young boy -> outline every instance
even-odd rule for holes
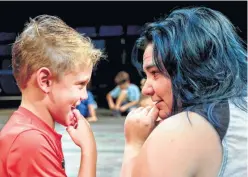
[[[67,127],[68,132],[75,144],[81,148],[81,163],[78,176],[91,177],[96,177],[96,145],[92,131],[88,123],[75,108],[81,101],[87,98],[86,86],[91,77],[92,68],[102,55],[101,51],[95,49],[89,38],[83,37],[57,17],[45,15],[41,15],[32,20],[26,26],[23,32],[16,40],[13,46],[12,53],[12,57],[13,73],[22,94],[21,106],[14,112],[7,123],[3,128],[0,135],[0,167],[1,177],[5,177],[9,176],[16,177],[38,176],[61,177],[65,177],[64,163],[61,145],[61,135],[57,134],[54,129],[55,121]]]
[[[121,114],[122,113],[131,111],[132,109],[137,107],[140,99],[140,91],[138,86],[134,84],[130,83],[129,73],[128,75],[128,73],[124,71],[120,71],[116,76],[115,78],[115,82],[117,85],[114,89],[109,92],[106,97],[109,107],[113,112],[113,115],[116,116],[120,116]],[[114,103],[114,99],[116,100]]]

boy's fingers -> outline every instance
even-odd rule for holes
[[[74,126],[68,126],[66,129],[66,130],[70,135],[75,129],[72,127]]]
[[[74,109],[72,111],[76,119],[79,120],[84,118],[79,111],[80,110]]]

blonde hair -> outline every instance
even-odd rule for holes
[[[17,38],[13,45],[12,52],[12,61],[13,73],[17,83],[20,88],[25,88],[28,81],[33,73],[42,67],[46,67],[50,69],[57,79],[65,72],[70,72],[76,69],[76,67],[81,66],[88,67],[86,66],[94,65],[98,62],[100,58],[104,56],[101,50],[95,48],[90,38],[84,36],[78,33],[77,31],[70,27],[58,17],[46,15],[40,15],[33,19],[30,19],[30,23],[27,23],[23,31]]]

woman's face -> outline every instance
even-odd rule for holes
[[[171,80],[167,77],[161,72],[159,70],[156,66],[153,60],[153,46],[152,44],[148,44],[144,52],[143,59],[143,69],[146,74],[147,78],[142,90],[143,95],[151,96],[152,102],[156,102],[156,106],[159,110],[159,117],[163,119],[167,118],[171,113],[172,112],[173,98],[172,89],[172,85]]]

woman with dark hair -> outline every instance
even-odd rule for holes
[[[121,177],[128,177],[225,177],[247,177],[247,95],[246,91],[247,85],[247,61],[246,44],[239,38],[232,23],[220,12],[204,7],[195,8],[186,8],[175,10],[167,17],[158,21],[145,25],[143,30],[133,49],[133,62],[140,72],[144,71],[147,77],[146,82],[142,90],[143,94],[151,96],[156,105],[152,107],[139,108],[129,113],[125,122],[125,134],[126,142]],[[158,117],[163,119],[158,126],[156,122]]]

